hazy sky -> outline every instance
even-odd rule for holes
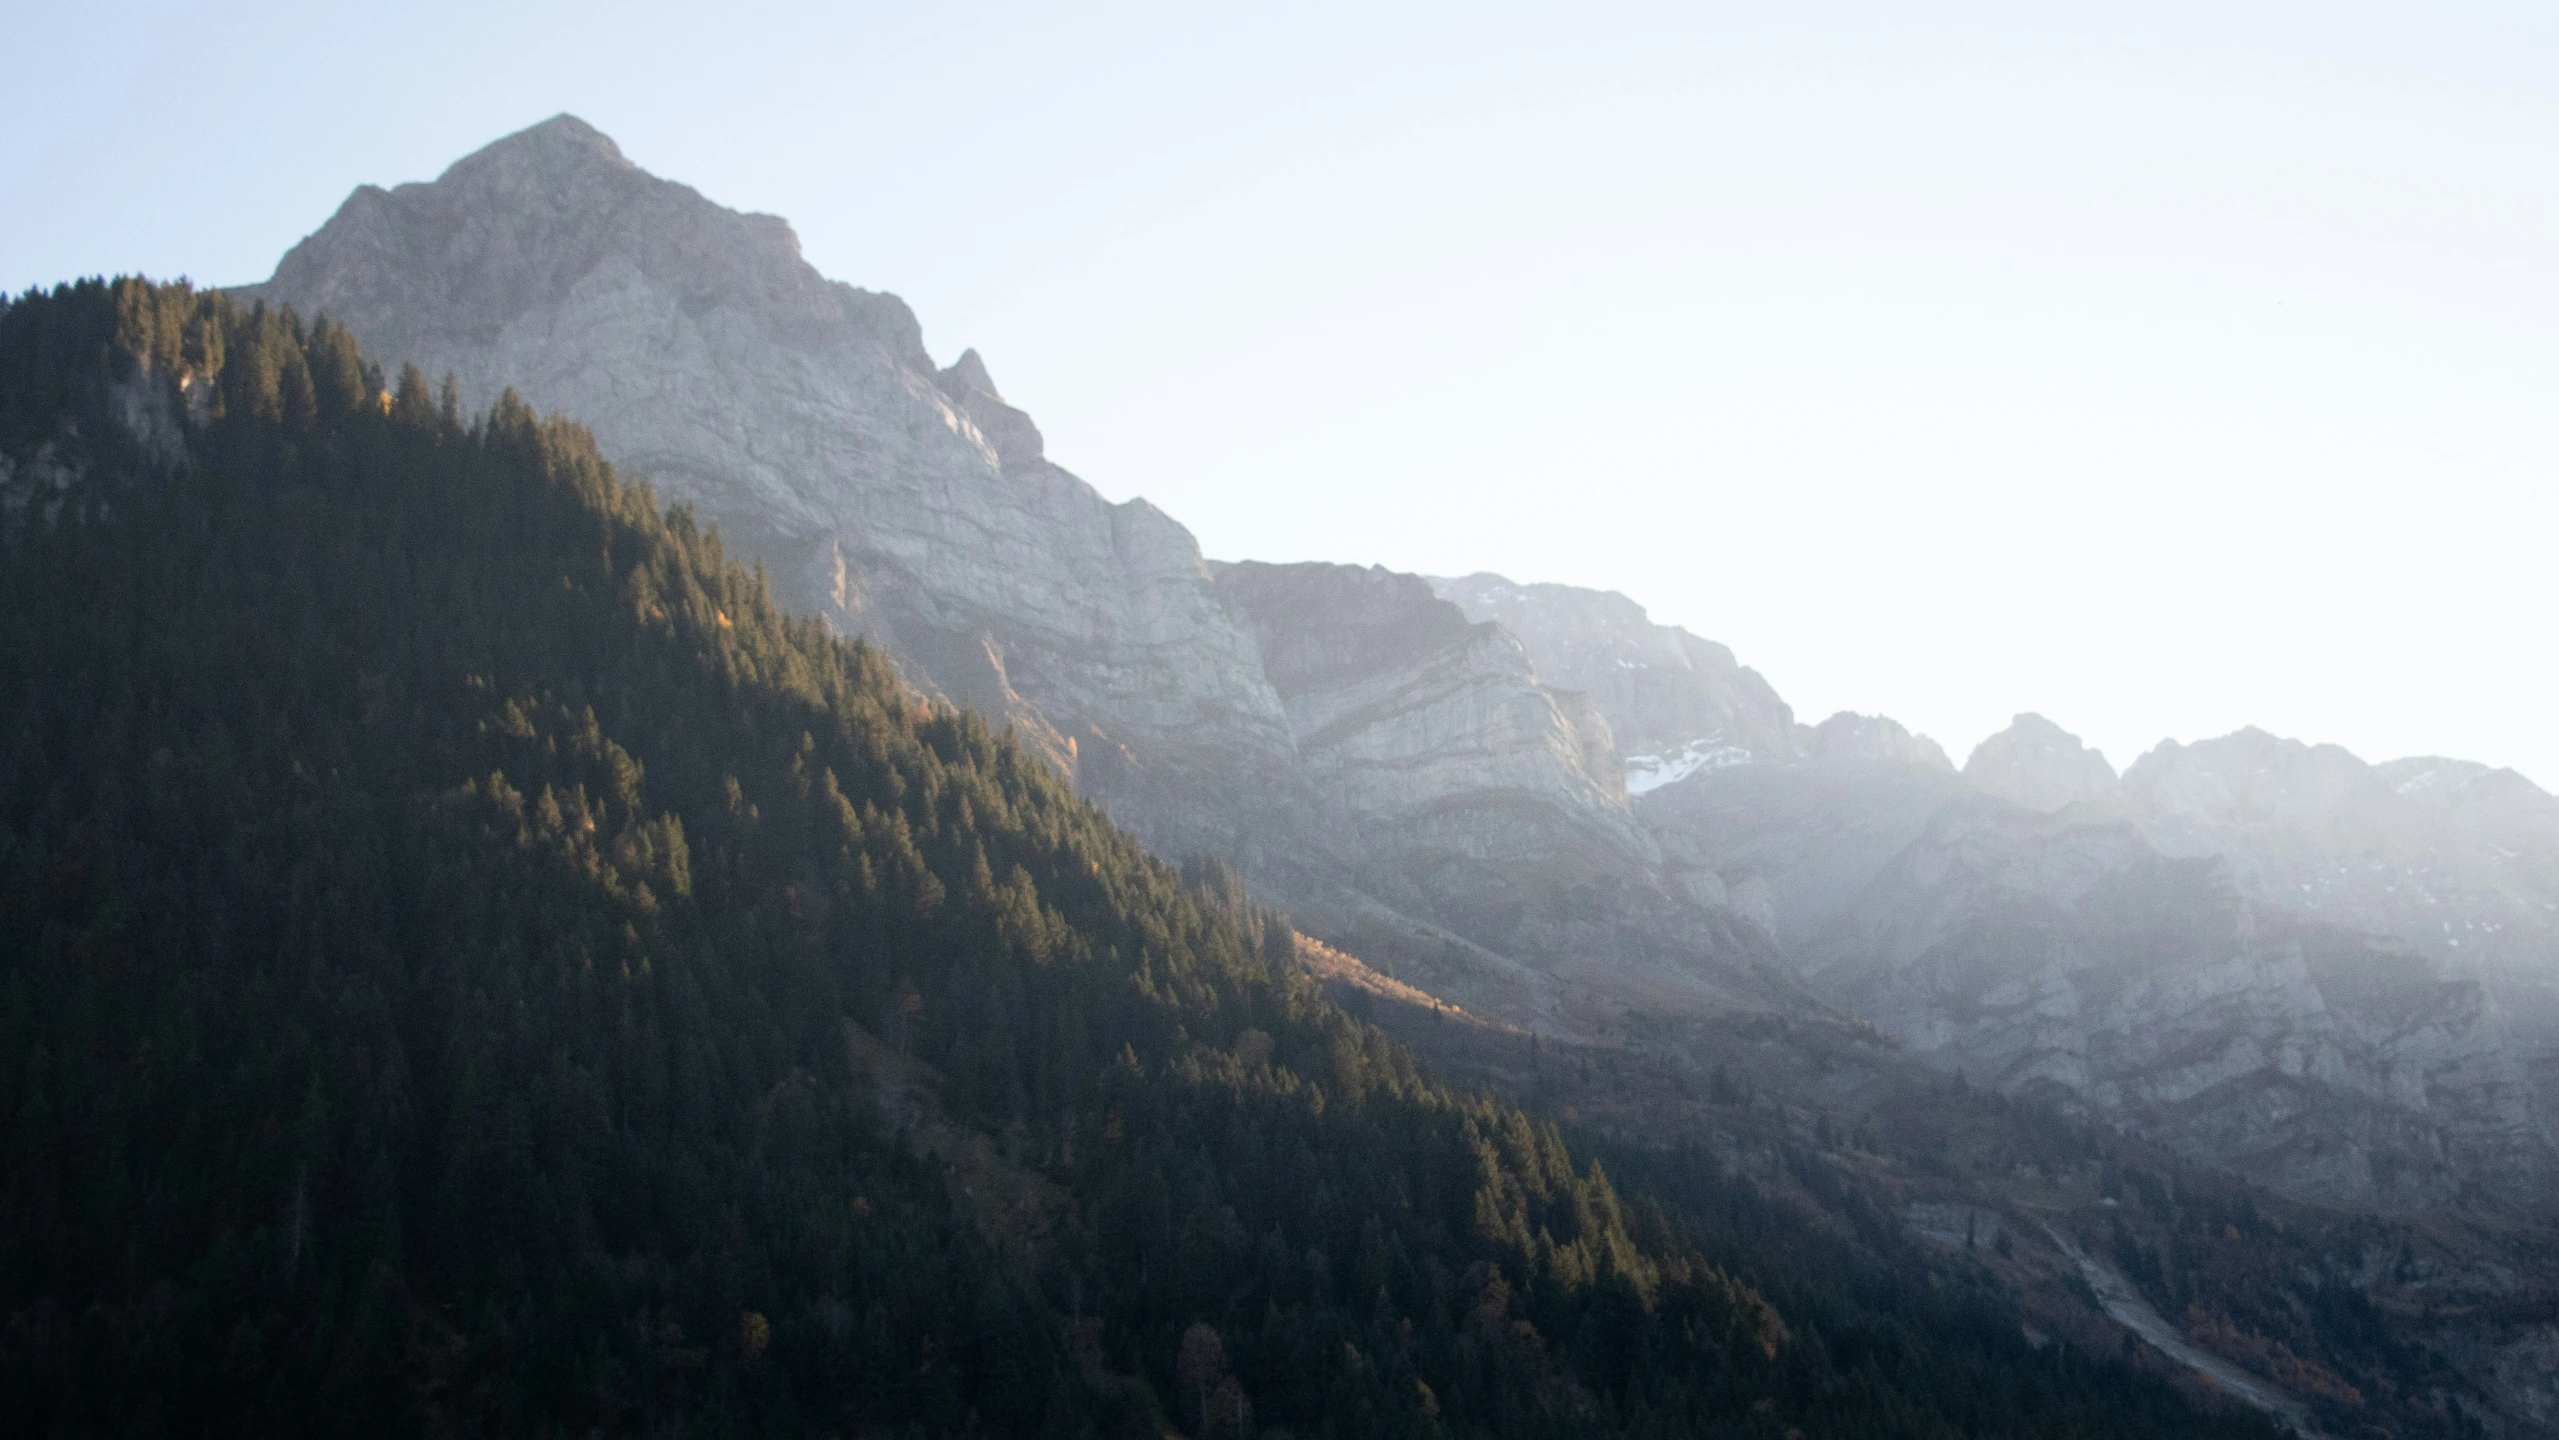
[[[2383,758],[2431,751],[2506,763],[2559,785],[2552,625],[2559,599],[2559,6],[2110,5],[2125,20],[2057,20],[2057,6],[1862,5],[662,6],[0,5],[13,90],[0,155],[0,285],[130,269],[224,283],[260,278],[357,183],[424,180],[487,140],[567,109],[602,127],[640,164],[732,206],[786,215],[825,274],[908,298],[938,359],[975,345],[1063,462],[1115,498],[1144,494],[1193,528],[1211,556],[1352,561],[1607,586],[1737,650],[1810,720],[1842,708],[1891,713],[1963,754],[2016,709],[2039,709],[2125,763],[2163,736],[2192,740],[2251,724]]]

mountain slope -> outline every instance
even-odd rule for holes
[[[1642,608],[1622,595],[1554,584],[1515,584],[1502,576],[1482,573],[1432,582],[1440,596],[1460,606],[1471,620],[1497,622],[1518,636],[1546,682],[1586,694],[1607,718],[1625,755],[1667,757],[1700,746],[1727,760],[1738,757],[1778,762],[1798,757],[1805,747],[1791,712],[1762,677],[1739,664],[1729,649],[1674,627],[1654,624]]]
[[[1499,624],[1470,621],[1424,579],[1375,567],[1242,562],[1214,566],[1220,594],[1251,633],[1289,715],[1302,769],[1330,812],[1348,821],[1338,845],[1361,857],[1362,888],[1471,941],[1524,962],[1516,971],[1481,964],[1463,978],[1442,969],[1444,991],[1473,1008],[1548,1030],[1591,1030],[1625,1009],[1802,1009],[1807,1003],[1754,933],[1734,925],[1720,905],[1665,883],[1660,851],[1629,810],[1611,726],[1586,695],[1546,684],[1520,641]],[[1357,933],[1355,918],[1327,917],[1336,933]]]
[[[1731,969],[1749,959],[1718,948],[1720,920],[1658,884],[1593,708],[1529,676],[1516,648],[1477,655],[1500,677],[1420,730],[1377,724],[1300,753],[1305,694],[1291,715],[1249,621],[1225,603],[1188,532],[1139,499],[1115,505],[1047,458],[1036,424],[1004,399],[976,351],[937,370],[902,302],[820,278],[780,220],[730,212],[630,164],[605,136],[564,115],[466,156],[431,184],[360,190],[242,297],[330,310],[376,351],[456,376],[465,410],[509,389],[589,421],[610,454],[700,513],[771,575],[782,604],[877,646],[912,684],[996,719],[1164,856],[1216,856],[1341,940],[1371,922],[1423,948],[1469,953],[1526,997],[1562,962],[1610,974],[1616,942],[1588,905],[1567,917],[1548,896],[1595,870],[1657,899],[1640,962]],[[1521,713],[1566,708],[1580,758],[1554,774],[1590,774],[1536,816],[1555,828],[1537,845],[1492,821],[1521,789],[1495,767],[1418,753],[1472,718],[1499,725],[1510,708],[1465,709],[1495,692],[1528,698]],[[1359,744],[1434,772],[1435,799],[1386,819],[1395,782]],[[1476,862],[1489,842],[1517,851],[1509,875],[1540,867],[1563,878],[1511,894]],[[1460,742],[1467,753],[1514,749],[1490,732]],[[1354,775],[1384,781],[1347,806],[1342,786]]]
[[[781,600],[887,652],[910,682],[1015,726],[1023,739],[1166,853],[1234,853],[1247,829],[1267,829],[1290,792],[1286,724],[1249,643],[1217,603],[1190,534],[1141,499],[1115,505],[1045,457],[1035,425],[1002,399],[974,351],[940,371],[903,301],[826,280],[804,261],[784,220],[730,211],[630,163],[607,137],[563,115],[466,156],[433,183],[357,189],[328,223],[285,255],[271,280],[238,294],[340,317],[373,353],[457,377],[464,409],[480,408],[511,387],[540,407],[579,414],[623,465],[721,525],[735,546],[766,565]]]
[[[28,296],[0,311],[0,491],[35,494],[0,529],[0,1125],[0,1400],[42,1433],[722,1432],[1532,1434],[2262,1435],[2257,1421],[2195,1414],[2165,1388],[2065,1348],[2038,1353],[1989,1298],[1876,1277],[1812,1230],[1734,1254],[1784,1292],[1790,1315],[1703,1251],[1692,1197],[1627,1198],[1520,1111],[1435,1088],[1405,1053],[1325,1004],[1226,879],[1187,888],[1020,746],[903,688],[879,655],[785,616],[691,519],[618,482],[583,431],[504,396],[470,423],[411,370],[387,391],[341,328],[127,281]]]
[[[2559,1104],[2559,801],[2511,770],[2429,756],[2370,765],[2336,746],[2312,746],[2251,730],[2189,745],[2165,743],[2137,760],[2123,777],[2122,810],[2166,853],[2226,856],[2237,884],[2257,898],[2408,943],[2443,971],[2486,983],[2533,1038],[2548,1097]]]
[[[1998,1086],[2107,1116],[2193,1156],[2287,1192],[2339,1204],[2406,1212],[2469,1198],[2537,1212],[2558,1165],[2502,1014],[2476,982],[2437,980],[2400,947],[2292,916],[2237,895],[2217,861],[2160,857],[2129,824],[2071,812],[2049,817],[1978,796],[1953,803],[1797,952],[1816,988],[1904,1038],[1916,1052]]]

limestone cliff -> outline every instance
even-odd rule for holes
[[[1785,1003],[1788,988],[1761,967],[1767,949],[1724,910],[1663,886],[1658,848],[1630,811],[1607,718],[1581,693],[1548,686],[1520,641],[1499,624],[1471,621],[1420,577],[1348,565],[1216,564],[1217,587],[1252,635],[1288,713],[1302,768],[1322,803],[1355,830],[1364,886],[1478,944],[1534,960],[1547,975],[1668,1005]]]
[[[1899,1034],[1915,1051],[2007,1090],[2043,1096],[2138,1127],[2190,1154],[2306,1198],[2406,1210],[2482,1193],[2537,1209],[2559,1165],[2499,1007],[2477,982],[2441,977],[2403,948],[2283,912],[2238,894],[2218,860],[2162,857],[2132,826],[2083,811],[2047,816],[1981,797],[1942,807],[1924,832],[1798,950],[1814,988]]]
[[[1553,584],[1516,584],[1499,575],[1481,573],[1431,582],[1441,597],[1458,605],[1470,620],[1496,622],[1518,637],[1545,682],[1582,693],[1605,716],[1626,759],[1628,780],[1639,793],[1707,769],[1733,764],[1792,760],[1803,754],[1803,742],[1791,711],[1761,676],[1738,663],[1730,649],[1674,627],[1653,623],[1643,608],[1621,594]]]
[[[1954,768],[1943,749],[1931,738],[1913,733],[1890,717],[1862,715],[1842,711],[1803,732],[1807,758],[1833,763],[1870,762],[1915,766],[1952,775]]]
[[[1131,826],[1167,852],[1246,850],[1292,802],[1289,726],[1251,643],[1216,599],[1192,536],[1142,499],[1115,504],[1046,458],[1036,426],[1002,399],[975,351],[937,370],[904,303],[820,277],[782,219],[733,212],[630,164],[606,136],[565,115],[494,143],[426,184],[362,188],[243,298],[284,302],[346,322],[374,354],[457,375],[466,404],[480,406],[511,385],[537,407],[578,416],[619,463],[719,525],[732,547],[766,563],[781,599],[888,649],[914,684],[1007,721]]]
[[[2337,745],[2307,745],[2251,729],[2189,745],[2165,742],[2128,768],[2117,808],[2168,854],[2222,856],[2238,888],[2255,899],[2405,943],[2437,973],[2474,980],[2492,992],[2524,1048],[2544,1105],[2559,1112],[2559,801],[2511,770],[2431,757],[2369,765]]]
[[[1412,577],[1369,576],[1335,599],[1256,613],[1250,586],[1222,596],[1188,531],[1140,499],[1114,504],[1050,459],[1033,419],[1006,399],[977,351],[937,367],[904,303],[820,277],[780,219],[735,213],[632,165],[606,137],[566,115],[494,143],[427,184],[361,189],[243,298],[333,314],[385,359],[456,376],[465,405],[484,405],[504,388],[590,424],[607,454],[720,527],[731,548],[766,564],[780,599],[887,650],[917,688],[998,717],[1161,853],[1232,859],[1271,898],[1350,927],[1384,917],[1398,934],[1463,952],[1508,976],[1520,1016],[1552,1015],[1558,973],[1650,993],[1654,975],[1676,1003],[1797,1003],[1783,972],[1732,968],[1758,941],[1661,886],[1652,840],[1631,817],[1605,706],[1541,681],[1517,639],[1469,621]],[[1756,678],[1739,671],[1748,704],[1786,714]]]

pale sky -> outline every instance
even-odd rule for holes
[[[1892,714],[1962,756],[2017,709],[2040,710],[2125,764],[2164,736],[2193,741],[2250,724],[2380,758],[2435,752],[2507,764],[2559,785],[2551,627],[2559,602],[2559,6],[2125,5],[2072,21],[2051,5],[1911,5],[654,6],[0,4],[13,92],[0,153],[0,285],[133,270],[227,284],[259,278],[357,184],[425,180],[482,143],[566,109],[611,133],[637,163],[735,207],[785,215],[825,274],[908,299],[938,360],[973,344],[1061,461],[1116,499],[1142,494],[1190,526],[1213,557],[1332,560],[1603,586],[1734,649],[1811,721],[1843,708]]]

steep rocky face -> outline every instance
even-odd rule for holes
[[[1941,746],[1927,736],[1915,735],[1890,717],[1861,715],[1843,710],[1805,732],[1805,748],[1809,759],[1837,763],[1870,762],[1916,766],[1951,774],[1955,769]]]
[[[2122,807],[2164,851],[2227,856],[2241,888],[2266,900],[2405,939],[2449,963],[2539,964],[2559,956],[2559,801],[2512,771],[2426,757],[2372,766],[2334,745],[2311,746],[2252,729],[2191,745],[2163,742],[2124,774]]]
[[[1174,852],[1243,850],[1291,800],[1289,727],[1250,642],[1217,601],[1191,535],[1143,500],[1114,504],[1045,458],[1036,427],[1002,399],[974,351],[937,371],[903,302],[827,280],[805,263],[785,221],[730,211],[631,165],[608,138],[566,115],[490,145],[429,183],[357,190],[325,226],[286,255],[272,280],[242,294],[336,316],[374,353],[458,377],[464,402],[477,407],[511,385],[539,408],[578,415],[620,464],[720,525],[733,548],[766,562],[782,600],[888,649],[914,684],[1005,720],[1152,843]]]
[[[1761,676],[1738,663],[1730,649],[1674,627],[1652,623],[1644,609],[1621,594],[1552,584],[1518,585],[1497,574],[1431,581],[1440,596],[1459,606],[1470,620],[1496,622],[1518,637],[1545,682],[1585,694],[1606,718],[1626,756],[1629,782],[1640,792],[1705,770],[1753,760],[1782,761],[1800,757],[1804,746],[1791,711]]]
[[[1914,840],[1796,951],[1816,990],[1887,1027],[1922,1055],[1993,1084],[2115,1117],[2191,1154],[2306,1198],[2402,1210],[2478,1194],[2539,1208],[2554,1170],[2551,1144],[2499,1007],[2476,981],[2440,978],[2420,957],[2341,928],[2296,918],[2240,895],[2218,861],[2162,857],[2132,826],[2081,811],[2049,816],[1969,796],[1943,806]]]
[[[2312,746],[2252,729],[2191,745],[2163,743],[2126,770],[2120,809],[2168,854],[2224,856],[2236,886],[2254,898],[2409,944],[2442,973],[2476,979],[2492,991],[2528,1054],[2545,1104],[2559,1104],[2559,801],[2512,771],[2432,757],[2374,766],[2333,745]]]
[[[1981,790],[2032,810],[2053,811],[2075,802],[2095,799],[2111,793],[2117,785],[2117,774],[2102,755],[2039,714],[2025,713],[2014,716],[2011,727],[1982,741],[1965,763],[1964,775]]]
[[[1923,762],[1813,759],[1790,766],[1739,766],[1699,776],[1637,800],[1671,881],[1755,915],[1818,995],[1893,1032],[1922,1057],[1986,1083],[2120,1120],[2196,1156],[2307,1198],[2404,1209],[2469,1195],[2533,1208],[2554,1170],[2545,1102],[2534,1080],[2539,1049],[2500,988],[2391,941],[2268,903],[2213,854],[2164,855],[2112,800],[2042,813],[1984,794],[1969,778]]]
[[[1659,850],[1629,811],[1607,719],[1583,695],[1545,685],[1519,640],[1498,624],[1472,622],[1420,577],[1344,565],[1215,564],[1218,590],[1251,634],[1285,706],[1301,765],[1321,803],[1355,833],[1362,888],[1490,950],[1533,958],[1544,972],[1578,983],[1659,993],[1689,1007],[1704,999],[1764,1005],[1773,998],[1768,978],[1750,968],[1765,953],[1716,913],[1662,888]]]

